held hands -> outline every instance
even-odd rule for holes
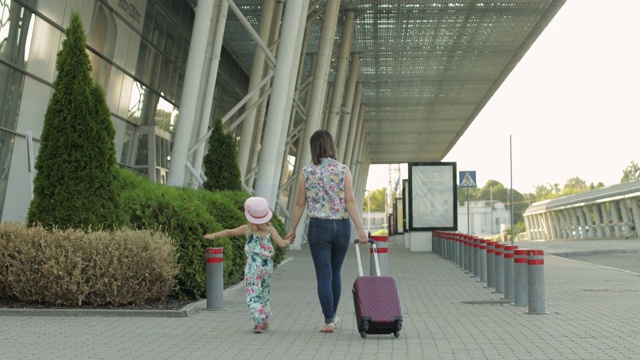
[[[290,243],[288,244],[293,244],[296,236],[295,231],[290,231],[286,236],[284,240],[288,242]]]

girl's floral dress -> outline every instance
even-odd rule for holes
[[[275,252],[270,236],[269,228],[267,234],[263,237],[250,231],[249,229],[245,246],[245,252],[247,259],[245,270],[246,301],[253,318],[256,325],[264,325],[264,322],[271,316],[270,301],[270,289],[271,277],[273,270],[273,262],[272,257]]]

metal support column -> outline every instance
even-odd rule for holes
[[[293,82],[289,74],[296,73],[302,42],[298,34],[304,31],[302,27],[305,22],[301,21],[301,17],[306,13],[308,6],[308,0],[289,2],[284,14],[282,36],[276,64],[272,90],[266,122],[264,137],[270,140],[264,142],[260,155],[259,164],[265,164],[258,173],[255,190],[256,195],[266,198],[270,207],[274,208],[276,204],[281,169],[283,164],[283,154],[286,143],[287,131],[293,99],[295,78]]]
[[[324,103],[324,97],[326,93],[328,75],[330,66],[340,4],[340,0],[327,0],[324,11],[324,19],[321,28],[321,35],[318,53],[315,66],[313,72],[313,82],[310,95],[311,100],[307,112],[307,118],[304,131],[303,145],[296,160],[302,164],[308,164],[311,160],[310,150],[308,146],[311,136],[315,131],[319,129],[322,121],[322,114]]]
[[[339,129],[337,133],[337,143],[338,157],[342,162],[345,158],[346,147],[349,136],[350,118],[353,107],[358,74],[360,63],[360,54],[354,52],[351,56],[351,61],[347,83],[345,91],[344,107],[347,111],[344,111],[341,117]]]
[[[342,106],[348,61],[354,31],[355,19],[355,14],[353,10],[346,11],[343,31],[334,80],[333,89],[330,107],[328,113],[327,129],[333,136],[336,141],[337,139],[338,121],[340,117]]]
[[[255,133],[256,125],[256,104],[260,95],[258,92],[247,101],[246,108],[249,109],[241,127],[240,134],[240,141],[238,145],[238,163],[241,174],[242,183],[244,184],[251,163],[250,158],[254,144],[259,145],[260,139],[255,139],[261,135]],[[266,54],[261,46],[256,45],[255,54],[253,58],[252,68],[248,87],[248,91],[255,89],[264,76]],[[265,0],[262,5],[258,34],[264,43],[267,43],[271,31],[271,27],[275,5],[275,0]]]
[[[168,185],[182,187],[185,180],[187,156],[196,112],[201,76],[205,62],[206,47],[214,10],[214,1],[202,1],[196,9],[192,35],[186,67],[184,83],[182,90],[179,120],[176,125],[168,177],[167,181]]]

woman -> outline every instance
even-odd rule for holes
[[[318,130],[311,136],[310,143],[312,162],[304,168],[298,179],[298,190],[293,210],[290,230],[285,239],[290,242],[295,241],[295,233],[305,207],[310,217],[308,228],[308,241],[316,273],[318,295],[326,325],[319,331],[331,334],[341,321],[336,315],[341,293],[341,268],[350,243],[351,225],[349,218],[354,222],[358,232],[359,243],[368,243],[368,238],[359,213],[352,187],[352,178],[349,168],[336,160],[336,147],[331,134],[325,130]]]

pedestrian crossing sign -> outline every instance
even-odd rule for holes
[[[477,187],[476,180],[476,171],[461,171],[460,170],[459,175],[460,188],[475,188]]]

